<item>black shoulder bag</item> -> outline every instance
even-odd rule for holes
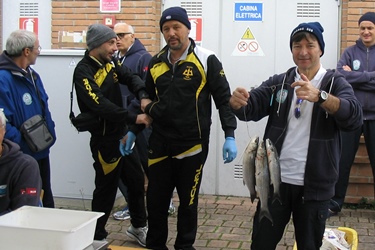
[[[41,98],[39,90],[34,80],[31,69],[30,71],[30,75],[38,96],[39,102],[40,100],[42,111],[42,115],[38,114],[33,116],[24,122],[20,127],[20,131],[22,135],[32,152],[39,152],[49,147],[54,141],[53,137],[48,129],[45,119],[45,107],[43,102]]]
[[[88,112],[80,113],[79,115],[75,116],[73,110],[72,111],[73,102],[74,82],[73,80],[72,85],[72,89],[70,93],[70,111],[69,118],[74,127],[76,128],[78,132],[83,132],[92,130],[96,128],[100,125],[100,117],[90,112]]]

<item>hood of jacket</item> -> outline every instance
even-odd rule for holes
[[[8,70],[12,72],[13,74],[15,73],[19,73],[23,75],[24,76],[28,73],[24,71],[24,70],[17,65],[15,63],[5,50],[0,56],[0,70]]]

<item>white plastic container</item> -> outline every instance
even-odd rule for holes
[[[97,212],[59,209],[24,206],[0,217],[0,241],[1,249],[30,250],[81,250],[93,243],[94,232],[97,218],[101,217],[104,213]]]

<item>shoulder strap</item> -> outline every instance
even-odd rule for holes
[[[39,100],[41,105],[42,111],[42,116],[44,119],[45,115],[45,106],[41,98],[40,92],[37,85],[36,81],[34,79],[34,74],[33,76],[32,71],[33,70],[29,69],[31,79],[33,83],[37,93],[38,97]]]
[[[72,89],[70,93],[70,112],[69,117],[70,119],[75,117],[74,113],[72,109],[73,103],[73,99],[74,83],[74,79],[72,82]]]

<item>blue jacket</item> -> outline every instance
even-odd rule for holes
[[[36,153],[32,152],[21,135],[19,130],[21,125],[28,119],[37,114],[44,115],[48,128],[54,139],[53,145],[56,139],[55,129],[55,125],[48,107],[48,97],[39,74],[30,67],[27,70],[33,73],[26,72],[15,64],[12,59],[8,56],[5,50],[0,56],[0,108],[3,108],[8,121],[6,127],[6,131],[5,138],[6,138],[18,144],[23,152],[32,156],[37,160],[38,160],[48,157],[50,148],[44,150]],[[38,94],[34,86],[34,82],[39,90],[41,100],[44,107],[42,107]]]
[[[152,57],[150,53],[146,50],[144,46],[139,39],[135,38],[135,40],[133,44],[123,57],[120,57],[118,51],[116,54],[123,66],[129,69],[134,73],[140,76],[142,80],[145,80],[148,69],[148,65]],[[141,113],[139,100],[131,93],[126,85],[120,85],[121,91],[123,96],[126,97],[126,102],[124,107],[129,109],[130,112],[137,113]]]
[[[123,61],[123,57],[119,57],[117,52],[117,56],[122,63],[124,65],[130,69],[133,73],[137,74],[144,80],[146,76],[148,69],[148,64],[152,57],[150,53],[146,50],[144,46],[140,41],[139,39],[135,38],[134,44],[132,45],[130,49],[126,52],[124,60]]]
[[[364,45],[360,38],[358,39],[355,45],[348,47],[343,53],[337,65],[338,71],[343,74],[348,82],[352,85],[355,95],[362,105],[363,111],[363,116],[364,120],[375,120],[375,49],[375,45],[368,48]],[[352,71],[346,71],[341,67],[348,65]]]
[[[305,200],[329,200],[334,194],[335,188],[335,184],[338,178],[339,162],[341,149],[340,136],[340,130],[354,130],[362,125],[362,110],[360,104],[354,95],[352,88],[341,74],[333,70],[327,70],[327,72],[322,80],[321,89],[332,94],[340,99],[340,106],[338,111],[332,115],[328,115],[322,107],[317,103],[314,104],[313,110],[309,144],[306,163],[304,183],[304,196]],[[269,138],[275,145],[280,156],[288,125],[288,116],[292,102],[294,91],[290,85],[294,82],[296,73],[294,66],[285,73],[271,77],[260,86],[251,91],[247,106],[237,110],[233,110],[240,120],[251,121],[249,120],[258,121],[264,117],[269,116],[263,139]]]

